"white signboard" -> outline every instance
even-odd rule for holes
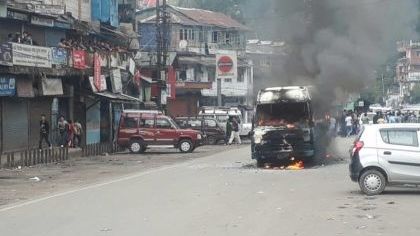
[[[40,17],[36,16],[32,16],[31,19],[31,23],[35,25],[38,25],[52,27],[54,26],[54,19]]]
[[[216,56],[216,78],[219,79],[224,79],[229,78],[236,82],[238,73],[237,64],[237,56],[236,52],[231,51],[233,52],[228,53],[218,54]]]
[[[95,85],[94,81],[94,77],[89,77],[90,84],[93,92],[96,93],[106,91],[107,89],[106,79],[104,75],[101,75],[101,81],[100,81],[101,83],[100,88],[97,88]]]
[[[121,73],[120,69],[115,69],[111,71],[111,79],[112,91],[115,93],[122,93],[122,86]]]
[[[29,66],[33,67],[37,67],[52,68],[52,53],[51,48],[28,45],[15,43],[12,43],[13,66],[14,65]]]
[[[63,95],[63,91],[62,80],[60,79],[47,78],[43,78],[41,81],[42,87],[42,95],[46,96],[59,95]]]

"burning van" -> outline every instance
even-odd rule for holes
[[[315,155],[313,114],[312,110],[310,93],[307,87],[278,87],[264,89],[259,92],[257,100],[255,117],[253,122],[252,141],[251,150],[252,148],[252,158],[257,160],[258,166],[264,166],[265,163],[290,159],[296,159],[307,160],[313,159]]]

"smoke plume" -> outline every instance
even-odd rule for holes
[[[315,89],[315,98],[325,112],[337,100],[344,101],[348,94],[359,92],[369,84],[376,76],[376,70],[396,54],[396,41],[407,39],[416,39],[415,27],[418,15],[418,0],[412,0],[252,0],[248,0],[245,5],[244,14],[248,23],[252,28],[257,29],[255,33],[257,38],[265,40],[285,41],[287,46],[287,53],[274,62],[271,78],[264,78],[264,87],[290,85],[312,85]]]

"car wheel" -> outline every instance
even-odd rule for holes
[[[143,147],[142,142],[141,140],[132,140],[130,143],[129,147],[129,151],[132,153],[139,153],[141,152]]]
[[[207,139],[208,144],[211,145],[216,145],[217,143],[217,139],[213,136],[209,136]]]
[[[140,152],[141,153],[145,153],[147,149],[147,146],[146,145],[142,145]]]
[[[382,173],[376,170],[366,170],[361,176],[359,180],[359,184],[362,191],[364,193],[369,196],[381,194],[384,190],[386,186],[386,179]]]
[[[257,168],[261,168],[265,167],[266,162],[262,159],[257,159]]]
[[[181,140],[179,144],[179,150],[183,153],[188,153],[192,152],[194,148],[192,142],[190,140],[184,139],[185,140]]]

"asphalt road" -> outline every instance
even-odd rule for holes
[[[249,146],[239,149],[227,151],[203,158],[140,172],[126,177],[115,179],[111,181],[52,195],[0,209],[0,235],[9,236],[29,235],[34,236],[92,236],[113,235],[117,236],[160,235],[180,235],[184,236],[211,235],[248,235],[252,236],[267,235],[293,236],[298,235],[312,236],[317,235],[402,235],[407,236],[420,234],[420,203],[419,199],[420,193],[417,189],[392,190],[378,197],[367,197],[361,194],[357,185],[349,181],[346,161],[297,171],[256,169],[250,159]],[[346,144],[338,144],[342,154],[347,148]]]

